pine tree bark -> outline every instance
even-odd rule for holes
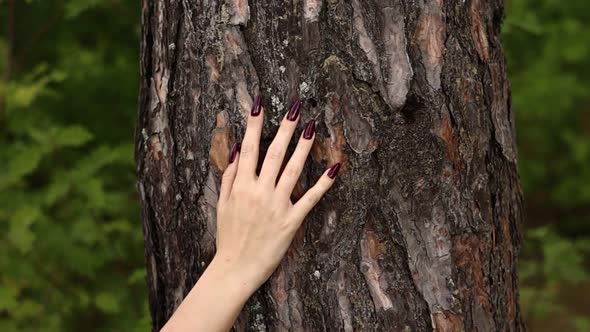
[[[260,93],[266,100],[266,125],[261,149],[266,149],[289,103],[301,97],[305,104],[300,125],[313,117],[318,121],[317,138],[310,158],[293,196],[296,200],[328,166],[342,160],[343,166],[337,183],[308,217],[276,273],[246,305],[234,327],[236,331],[524,331],[518,304],[516,261],[520,244],[518,227],[522,219],[522,198],[517,172],[515,141],[505,60],[499,38],[503,12],[503,0],[304,0],[282,1],[225,0],[144,0],[142,17],[141,80],[139,117],[136,138],[136,159],[144,229],[150,305],[154,331],[160,329],[203,272],[215,251],[215,210],[221,173],[226,167],[230,143],[241,140],[246,118],[254,97]]]

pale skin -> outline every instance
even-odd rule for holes
[[[285,254],[296,232],[306,216],[333,184],[340,165],[339,163],[326,170],[317,182],[294,204],[290,198],[315,139],[315,123],[308,123],[282,173],[281,170],[289,142],[299,122],[299,103],[295,103],[283,119],[278,131],[267,152],[259,174],[256,173],[260,138],[263,126],[264,108],[261,104],[261,99],[257,99],[248,118],[246,131],[239,151],[234,147],[230,156],[230,162],[222,177],[217,208],[217,252],[206,270],[161,331],[165,332],[204,331],[229,331],[247,299],[271,276]]]

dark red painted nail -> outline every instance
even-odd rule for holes
[[[305,127],[303,135],[304,140],[305,139],[311,139],[313,136],[315,132],[315,119],[314,121],[313,119],[309,121]]]
[[[337,175],[341,166],[341,163],[336,163],[336,164],[332,166],[329,170],[327,175],[332,179],[334,179]]]
[[[301,102],[299,100],[295,102],[294,102],[291,107],[287,115],[287,119],[290,121],[294,121],[298,118],[300,111],[301,106]]]
[[[236,158],[239,149],[239,145],[238,143],[234,143],[230,151],[229,160],[229,162],[230,164],[234,162]]]
[[[256,97],[251,111],[251,115],[254,116],[258,116],[261,112],[263,104],[263,101],[261,96],[260,95]]]

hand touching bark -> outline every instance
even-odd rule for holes
[[[279,174],[288,145],[300,118],[301,102],[295,102],[284,117],[277,133],[267,152],[259,175],[256,174],[260,138],[263,126],[264,110],[261,97],[257,97],[249,117],[246,132],[240,149],[234,144],[229,155],[229,165],[223,175],[217,210],[217,252],[212,262],[166,325],[164,331],[228,331],[245,302],[269,277],[282,259],[303,219],[332,185],[340,167],[340,162],[327,169],[316,184],[294,204],[289,199],[301,173],[315,138],[315,120],[308,122],[300,137],[296,149],[279,177]]]
[[[223,177],[218,205],[217,232],[217,257],[231,263],[237,268],[254,273],[257,285],[262,284],[272,273],[284,255],[295,233],[305,217],[333,183],[333,179],[341,165],[337,164],[330,170],[326,171],[316,184],[294,205],[290,200],[291,194],[303,168],[315,137],[315,120],[311,120],[305,127],[294,152],[277,182],[278,177],[289,142],[296,128],[299,118],[301,103],[295,102],[283,119],[277,134],[268,150],[259,177],[255,174],[258,158],[260,137],[263,125],[264,110],[259,96],[248,120],[248,126],[239,153],[235,144],[230,157],[230,163]]]

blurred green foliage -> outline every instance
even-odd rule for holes
[[[93,0],[27,1],[14,2],[14,40],[9,40],[4,26],[0,46],[0,73],[5,73],[10,55],[11,77],[0,82],[0,91],[6,98],[0,115],[0,239],[2,252],[0,256],[0,331],[147,331],[149,325],[141,227],[134,185],[133,130],[137,105],[140,7],[138,1],[99,1]],[[8,2],[0,0],[0,23],[8,22],[11,9]]]
[[[513,105],[517,115],[521,173],[525,191],[531,194],[534,202],[543,201],[563,211],[586,206],[590,201],[590,186],[580,185],[590,182],[590,75],[590,3],[582,1],[532,0],[508,0],[508,16],[504,28],[504,43],[510,63],[510,74],[513,90]],[[590,225],[586,225],[585,230],[590,229]]]
[[[526,200],[526,228],[519,272],[521,304],[530,329],[534,331],[590,331],[590,300],[582,295],[590,293],[590,52],[590,1],[528,0],[506,0],[507,16],[503,31],[503,41],[509,62],[509,72],[511,80],[513,109],[516,115],[520,173]]]
[[[112,0],[0,1],[0,102],[0,224],[0,331],[146,331],[149,325],[141,227],[134,185],[133,154],[133,131],[138,91],[139,1]],[[553,326],[547,323],[548,317],[565,330],[590,331],[589,303],[574,293],[590,292],[588,260],[590,256],[590,70],[590,3],[582,1],[534,0],[507,0],[507,14],[503,39],[509,61],[519,145],[521,175],[527,203],[527,222],[520,270],[522,311],[531,326]],[[11,3],[14,4],[14,38],[7,37]]]

